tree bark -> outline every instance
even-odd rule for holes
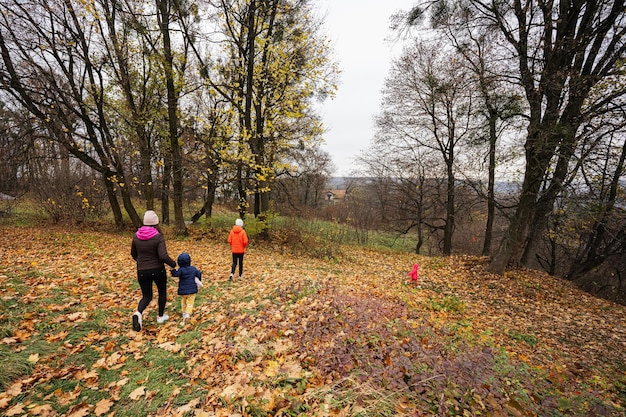
[[[157,4],[160,18],[160,28],[163,39],[165,72],[166,80],[169,142],[171,155],[174,215],[174,226],[176,235],[183,235],[187,234],[187,229],[184,221],[183,212],[183,168],[181,148],[179,141],[178,95],[174,78],[174,70],[172,49],[169,26],[170,22],[170,5],[169,0],[157,0]]]

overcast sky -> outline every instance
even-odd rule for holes
[[[324,149],[330,154],[337,169],[334,176],[348,176],[352,167],[352,162],[362,149],[367,148],[375,130],[373,118],[379,112],[380,94],[392,60],[401,52],[402,46],[399,42],[393,43],[388,40],[393,37],[390,28],[390,17],[398,11],[410,9],[416,2],[415,0],[316,0],[319,15],[324,17],[324,30],[333,47],[335,58],[342,71],[338,89],[335,99],[326,101],[321,108],[320,113],[326,128]]]

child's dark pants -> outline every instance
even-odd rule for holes
[[[231,275],[234,274],[237,264],[239,264],[239,276],[243,276],[243,264],[244,254],[242,253],[240,254],[232,253]]]

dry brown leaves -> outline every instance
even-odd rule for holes
[[[339,406],[334,396],[355,367],[364,367],[368,361],[358,353],[379,354],[380,369],[391,369],[413,353],[443,355],[438,337],[448,333],[447,327],[466,321],[473,343],[492,343],[507,350],[513,359],[545,371],[556,380],[564,375],[573,379],[614,372],[614,364],[626,361],[626,308],[589,296],[565,282],[534,271],[513,271],[502,277],[486,273],[484,259],[461,257],[442,259],[350,248],[341,263],[295,258],[264,248],[263,242],[253,240],[245,259],[245,280],[227,283],[230,255],[227,243],[197,236],[183,240],[168,238],[168,251],[174,259],[182,250],[191,253],[192,263],[203,271],[204,282],[217,286],[216,295],[197,304],[192,323],[182,328],[173,312],[178,302],[174,279],[169,284],[168,310],[173,319],[163,327],[155,324],[156,299],[144,316],[144,332],[132,333],[123,349],[110,341],[130,330],[130,317],[141,294],[133,288],[136,268],[129,254],[131,235],[32,228],[4,228],[0,252],[0,286],[4,297],[14,297],[22,303],[40,303],[51,292],[65,291],[62,300],[46,306],[63,324],[89,321],[89,308],[111,310],[109,333],[89,332],[81,341],[65,345],[66,366],[52,370],[49,358],[29,356],[34,373],[17,381],[0,394],[0,411],[6,415],[53,415],[49,405],[11,401],[32,387],[54,378],[70,378],[80,381],[74,392],[59,392],[53,400],[71,405],[67,416],[111,415],[120,399],[120,391],[128,381],[125,368],[129,358],[142,359],[149,345],[175,355],[184,355],[187,364],[184,376],[192,386],[201,385],[208,392],[182,406],[174,406],[178,390],[160,410],[161,414],[229,415],[250,408],[251,402],[268,414],[281,414],[294,407],[292,399],[298,397],[320,415],[349,415],[368,410],[365,399],[352,407]],[[42,332],[39,328],[46,316],[32,315],[0,342],[17,351],[36,334],[51,342],[64,342],[71,330]],[[517,404],[478,390],[471,402],[472,407],[490,409],[495,416]],[[97,344],[100,356],[91,369],[71,366],[71,354]],[[81,389],[105,389],[111,397],[91,405],[80,401]],[[403,375],[427,388],[438,379],[439,359],[433,361],[431,375]],[[393,346],[370,336],[383,333],[387,323],[397,323],[398,339]],[[453,296],[463,307],[452,311],[432,307],[433,301]],[[418,413],[418,406],[402,397],[395,400],[397,414]],[[7,283],[13,273],[26,277],[27,293],[19,293]],[[157,394],[140,385],[127,396],[132,400],[148,399]],[[119,381],[104,386],[99,379],[99,370],[118,371]],[[406,282],[413,263],[420,263],[420,289]],[[179,337],[192,329],[200,329],[201,337],[197,344],[181,343]],[[416,393],[434,404],[437,400],[424,388]],[[323,362],[327,351],[347,361]],[[395,382],[395,376],[381,371],[380,378]],[[468,363],[482,354],[480,345],[475,356],[466,358]],[[84,310],[65,313],[80,304]],[[359,380],[361,389],[373,381]],[[321,332],[314,340],[307,332]]]

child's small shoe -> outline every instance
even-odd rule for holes
[[[142,314],[139,312],[135,312],[132,317],[132,326],[133,330],[137,331],[137,332],[141,330],[142,326]]]
[[[229,277],[229,280],[232,281],[233,279],[233,274],[231,273]]]
[[[242,280],[243,279],[243,275],[239,275],[239,279]]]
[[[164,316],[158,316],[157,318],[157,322],[158,324],[162,324],[169,319],[169,316],[166,314],[162,315]]]

